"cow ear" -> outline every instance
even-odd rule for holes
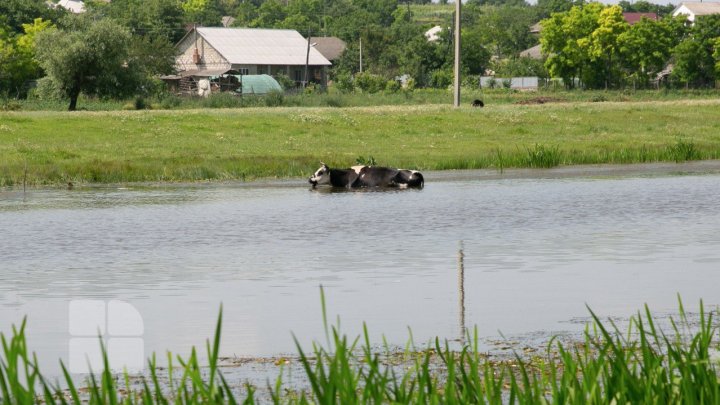
[[[328,167],[324,162],[320,162],[321,166],[325,168],[329,168]]]

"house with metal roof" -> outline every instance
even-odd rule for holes
[[[691,1],[687,2],[683,2],[674,9],[672,13],[673,18],[679,15],[686,15],[688,21],[692,24],[694,24],[696,17],[703,16],[703,15],[720,14],[720,2],[710,2]]]
[[[332,62],[338,59],[344,52],[347,47],[346,42],[336,37],[310,37],[310,44],[317,50],[327,59]]]
[[[197,27],[189,31],[176,46],[179,56],[176,57],[176,67],[181,77],[208,78],[225,74],[246,75],[254,75],[267,74],[273,76],[284,74],[301,85],[305,82],[307,69],[307,82],[327,85],[327,67],[332,65],[317,49],[296,30],[205,27]]]

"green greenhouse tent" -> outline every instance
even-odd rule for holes
[[[236,76],[242,85],[235,91],[244,94],[266,94],[275,91],[282,92],[282,88],[278,82],[272,77],[266,74],[260,75],[238,75]]]

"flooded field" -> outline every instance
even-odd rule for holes
[[[373,340],[404,346],[411,327],[416,343],[435,337],[457,339],[464,326],[476,325],[483,338],[580,330],[588,316],[585,303],[603,316],[627,317],[646,303],[658,314],[676,310],[678,292],[690,307],[703,297],[708,308],[720,303],[716,287],[720,281],[720,174],[640,176],[636,174],[549,178],[485,178],[466,171],[460,174],[428,174],[424,190],[369,192],[331,192],[310,189],[301,181],[243,185],[114,187],[67,190],[0,191],[0,331],[28,316],[29,344],[50,374],[59,358],[67,360],[70,341],[78,337],[69,326],[72,302],[122,300],[136,309],[145,327],[131,336],[144,342],[144,353],[172,351],[184,354],[211,336],[221,302],[224,308],[223,356],[274,356],[295,352],[291,331],[304,343],[324,339],[319,286],[324,285],[330,318],[340,317],[344,331],[355,335],[366,320]],[[459,291],[459,260],[464,266],[464,292]]]

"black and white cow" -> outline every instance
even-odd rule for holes
[[[377,187],[422,188],[424,185],[424,178],[420,172],[412,170],[372,166],[356,166],[346,169],[332,169],[322,162],[322,166],[307,180],[314,187],[318,185],[330,185],[334,187],[356,188],[367,187]]]

